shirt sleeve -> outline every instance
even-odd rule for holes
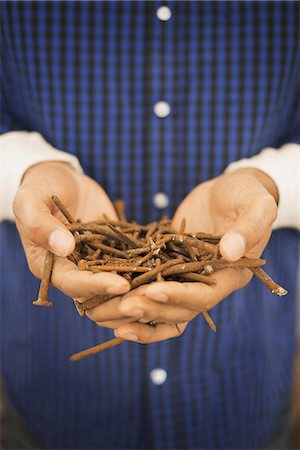
[[[229,173],[244,168],[256,168],[263,171],[273,179],[277,186],[279,194],[278,215],[276,220],[273,225],[273,229],[289,227],[300,230],[300,144],[289,143],[283,146],[279,149],[271,148],[267,148],[263,150],[258,154],[252,158],[244,159],[232,163],[226,168],[225,172]]]
[[[2,171],[1,184],[0,220],[14,220],[13,207],[13,201],[20,184],[23,175],[28,168],[38,163],[46,161],[61,161],[69,164],[75,170],[81,173],[83,172],[82,168],[78,160],[75,156],[54,148],[37,132],[17,131],[13,131],[3,134],[0,139],[1,173]]]

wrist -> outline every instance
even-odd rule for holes
[[[242,169],[239,169],[238,172],[241,172],[252,176],[262,184],[272,196],[274,199],[277,205],[278,205],[279,201],[279,194],[277,186],[273,179],[266,173],[263,171],[259,169],[253,168],[246,168]]]
[[[77,158],[73,155],[57,149],[47,142],[39,132],[16,131],[3,134],[0,138],[1,144],[0,148],[2,167],[3,165],[2,199],[0,211],[0,220],[10,220],[14,221],[13,205],[16,194],[20,187],[21,183],[24,179],[29,180],[34,184],[41,183],[45,185],[43,178],[39,176],[39,180],[34,181],[34,177],[30,177],[30,173],[38,174],[42,172],[32,168],[39,163],[52,161],[59,162],[65,162],[76,171],[79,173],[84,173]],[[43,172],[43,176],[48,175]]]
[[[35,193],[44,198],[49,198],[53,195],[56,195],[63,199],[65,195],[75,196],[76,197],[79,191],[81,174],[74,170],[67,163],[59,161],[50,161],[46,162],[42,162],[34,165],[27,169],[23,176],[18,192],[19,193],[25,189]]]
[[[48,177],[48,175],[53,176],[53,172],[61,175],[68,175],[73,176],[74,180],[78,174],[67,162],[63,161],[43,161],[36,164],[31,165],[24,173],[21,180],[20,186],[24,184],[24,182],[34,177],[38,176],[43,176]]]

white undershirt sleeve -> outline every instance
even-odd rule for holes
[[[83,171],[78,160],[75,156],[54,148],[50,144],[46,142],[42,135],[36,132],[18,131],[14,131],[3,134],[0,138],[1,189],[0,214],[0,220],[14,220],[13,208],[13,201],[20,184],[23,175],[28,168],[38,163],[46,161],[59,161],[67,163],[75,170],[82,173]]]
[[[14,220],[12,205],[23,175],[27,169],[31,166],[44,161],[62,161],[68,163],[77,171],[82,173],[83,171],[78,160],[75,156],[54,148],[44,140],[40,133],[23,131],[8,132],[1,136],[0,152],[1,156],[1,191],[0,220]],[[273,228],[291,227],[300,229],[300,144],[287,144],[279,149],[267,148],[254,157],[240,160],[229,165],[224,172],[231,172],[243,168],[256,168],[262,170],[272,178],[276,184],[279,192],[279,201],[278,216],[274,224]]]
[[[240,160],[232,163],[226,168],[225,172],[229,173],[244,168],[256,168],[264,172],[273,179],[277,186],[279,194],[278,216],[273,225],[273,229],[288,227],[295,228],[300,230],[300,145],[291,143],[283,145],[280,149],[266,148],[254,157]]]

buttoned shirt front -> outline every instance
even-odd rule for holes
[[[296,2],[8,2],[3,4],[3,131],[18,130],[39,131],[52,146],[77,155],[86,173],[100,183],[112,199],[124,198],[128,217],[142,223],[158,219],[163,214],[172,215],[181,201],[198,183],[219,175],[230,162],[255,155],[263,148],[298,141],[297,114],[297,77],[299,69]],[[126,343],[101,355],[72,365],[67,359],[71,353],[111,338],[111,332],[78,317],[71,301],[55,290],[51,294],[56,306],[50,310],[32,310],[31,303],[36,294],[37,282],[29,273],[15,226],[5,222],[1,227],[3,243],[2,273],[5,279],[1,305],[3,373],[9,395],[28,427],[49,448],[71,449],[178,448],[260,448],[271,439],[287,406],[295,346],[297,235],[293,230],[281,230],[274,233],[265,253],[271,275],[289,288],[289,297],[283,301],[274,298],[256,281],[224,301],[211,312],[218,326],[218,333],[214,336],[200,317],[193,320],[181,338],[147,346]]]

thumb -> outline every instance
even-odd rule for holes
[[[14,212],[21,230],[22,237],[29,239],[36,244],[52,252],[58,256],[67,256],[72,253],[75,247],[75,240],[73,236],[59,220],[52,215],[49,207],[45,201],[39,197],[31,193],[27,193],[19,197],[17,196],[14,203]]]
[[[232,227],[224,234],[220,242],[219,247],[221,255],[226,259],[230,261],[236,261],[242,257],[262,240],[267,230],[272,224],[276,218],[277,214],[277,206],[273,197],[268,194],[259,195],[252,196],[251,201],[248,194],[248,201],[241,203],[241,207],[236,209],[241,211]]]

